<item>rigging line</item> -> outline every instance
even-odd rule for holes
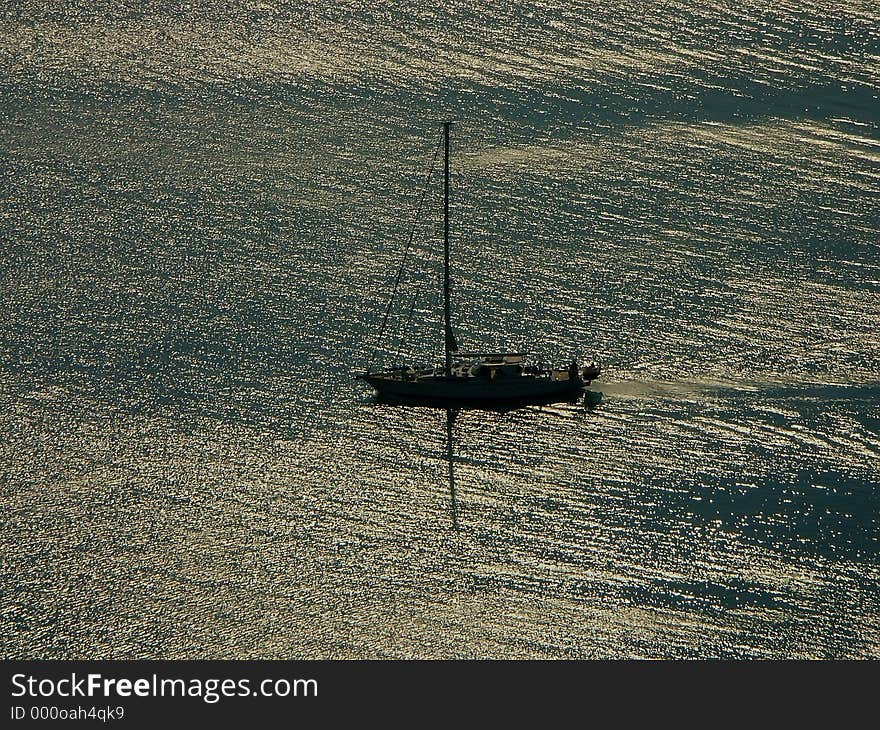
[[[389,316],[405,266],[414,236],[415,230],[427,192],[442,142],[442,136],[436,146],[423,189],[418,204],[415,217],[412,225],[399,269],[395,278],[391,296],[388,302],[370,362],[374,361],[383,337]]]
[[[417,288],[412,299],[406,323],[401,332],[397,348],[394,355],[395,361],[399,357],[403,349],[404,341],[416,307],[421,298],[422,290]],[[440,287],[442,282],[438,276],[438,287],[430,287],[429,290],[434,292],[434,298],[433,303],[429,303],[429,310],[437,309],[439,305]],[[434,272],[427,274],[425,281],[430,282],[433,278]]]
[[[410,318],[408,317],[405,324],[399,321],[395,321],[391,323],[388,329],[388,335],[389,347],[399,336],[399,343],[393,357],[393,361],[396,362],[401,353],[404,341],[407,335],[409,326]],[[413,276],[415,288],[413,295],[413,300],[419,296],[420,288],[418,279]],[[400,299],[401,303],[405,298],[405,292],[401,290]],[[406,307],[404,303],[404,311],[406,311]]]
[[[415,308],[420,296],[421,290],[417,288],[413,296],[406,322],[401,332],[401,333],[397,348],[394,356],[396,360],[402,350],[405,338],[410,326]],[[430,280],[430,276],[427,278]]]

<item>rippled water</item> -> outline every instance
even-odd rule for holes
[[[472,3],[329,4],[191,3],[184,13],[165,3],[62,9],[15,2],[0,15],[0,133],[4,184],[0,190],[0,488],[2,492],[2,649],[11,657],[880,657],[880,333],[880,10],[875,2],[672,2],[541,5]],[[599,356],[608,368],[588,408],[582,402],[507,412],[461,411],[452,423],[455,511],[450,492],[446,412],[376,405],[349,375],[365,365],[442,117],[458,120],[453,132],[454,314],[465,347],[528,347],[546,357]],[[436,281],[440,187],[434,186],[416,238],[414,274],[403,281],[403,304]],[[417,299],[409,354],[428,358],[439,323],[434,294]]]

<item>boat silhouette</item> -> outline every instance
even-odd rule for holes
[[[355,376],[372,386],[381,396],[398,398],[459,404],[513,402],[520,404],[568,399],[579,394],[584,388],[601,375],[601,366],[594,362],[581,368],[575,359],[565,367],[544,367],[543,363],[528,363],[528,352],[464,352],[460,350],[451,322],[450,252],[449,237],[450,131],[452,122],[443,122],[444,173],[443,177],[444,193],[443,204],[444,238],[443,256],[444,360],[442,366],[426,367],[415,365],[404,365],[360,373]],[[394,296],[393,291],[380,332],[381,339]]]

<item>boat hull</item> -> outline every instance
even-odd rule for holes
[[[360,376],[382,395],[408,399],[431,400],[450,402],[497,402],[570,397],[582,391],[585,383],[579,378],[564,380],[551,380],[547,378],[521,377],[490,381],[482,378],[424,378],[416,380],[406,380],[367,375]]]

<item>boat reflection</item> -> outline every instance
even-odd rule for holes
[[[446,411],[446,448],[445,455],[448,466],[448,480],[450,495],[452,523],[455,532],[459,528],[454,465],[454,423],[461,411],[483,411],[499,413],[506,413],[527,408],[540,408],[546,405],[557,404],[580,405],[586,413],[592,410],[603,401],[603,392],[587,390],[580,396],[561,400],[559,397],[539,400],[496,402],[457,404],[435,400],[406,398],[381,394],[371,397],[370,404],[378,406],[403,407],[420,407]]]

